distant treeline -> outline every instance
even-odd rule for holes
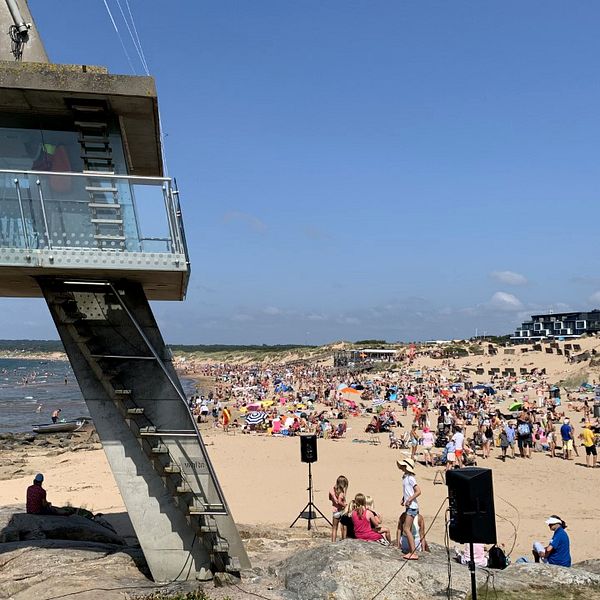
[[[173,352],[182,352],[189,353],[194,352],[207,353],[230,352],[235,352],[258,351],[268,353],[274,353],[290,351],[301,349],[307,349],[314,348],[317,346],[303,345],[230,345],[213,344],[209,345],[168,345]]]
[[[0,352],[22,352],[41,353],[64,352],[64,346],[60,340],[0,340]]]

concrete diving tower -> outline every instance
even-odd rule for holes
[[[0,296],[45,298],[66,350],[154,579],[158,581],[192,579],[204,570],[238,572],[250,564],[209,457],[148,301],[153,300],[184,300],[190,269],[178,194],[172,179],[164,176],[159,133],[157,98],[153,78],[112,75],[98,67],[0,61]]]

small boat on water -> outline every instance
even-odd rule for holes
[[[33,433],[54,433],[71,432],[75,432],[81,429],[85,425],[85,420],[77,420],[75,421],[69,421],[46,424],[41,424],[33,427]]]

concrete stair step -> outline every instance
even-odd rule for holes
[[[169,452],[168,448],[166,445],[162,444],[158,444],[158,445],[152,448],[152,453],[155,454],[168,454]]]

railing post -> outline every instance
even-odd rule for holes
[[[45,234],[48,247],[48,249],[52,249],[52,245],[50,236],[49,231],[46,213],[44,200],[43,195],[41,188],[41,183],[39,179],[37,179],[36,184],[38,188],[38,193],[40,201],[45,230]]]
[[[31,250],[31,246],[25,218],[19,181],[16,177],[14,182],[16,189],[18,200],[23,231],[27,251]]]
[[[168,223],[171,241],[170,244],[170,250],[172,254],[178,251],[178,246],[176,237],[175,232],[175,228],[173,220],[174,216],[171,207],[170,198],[170,194],[168,189],[168,185],[165,181],[162,186],[163,196]]]

